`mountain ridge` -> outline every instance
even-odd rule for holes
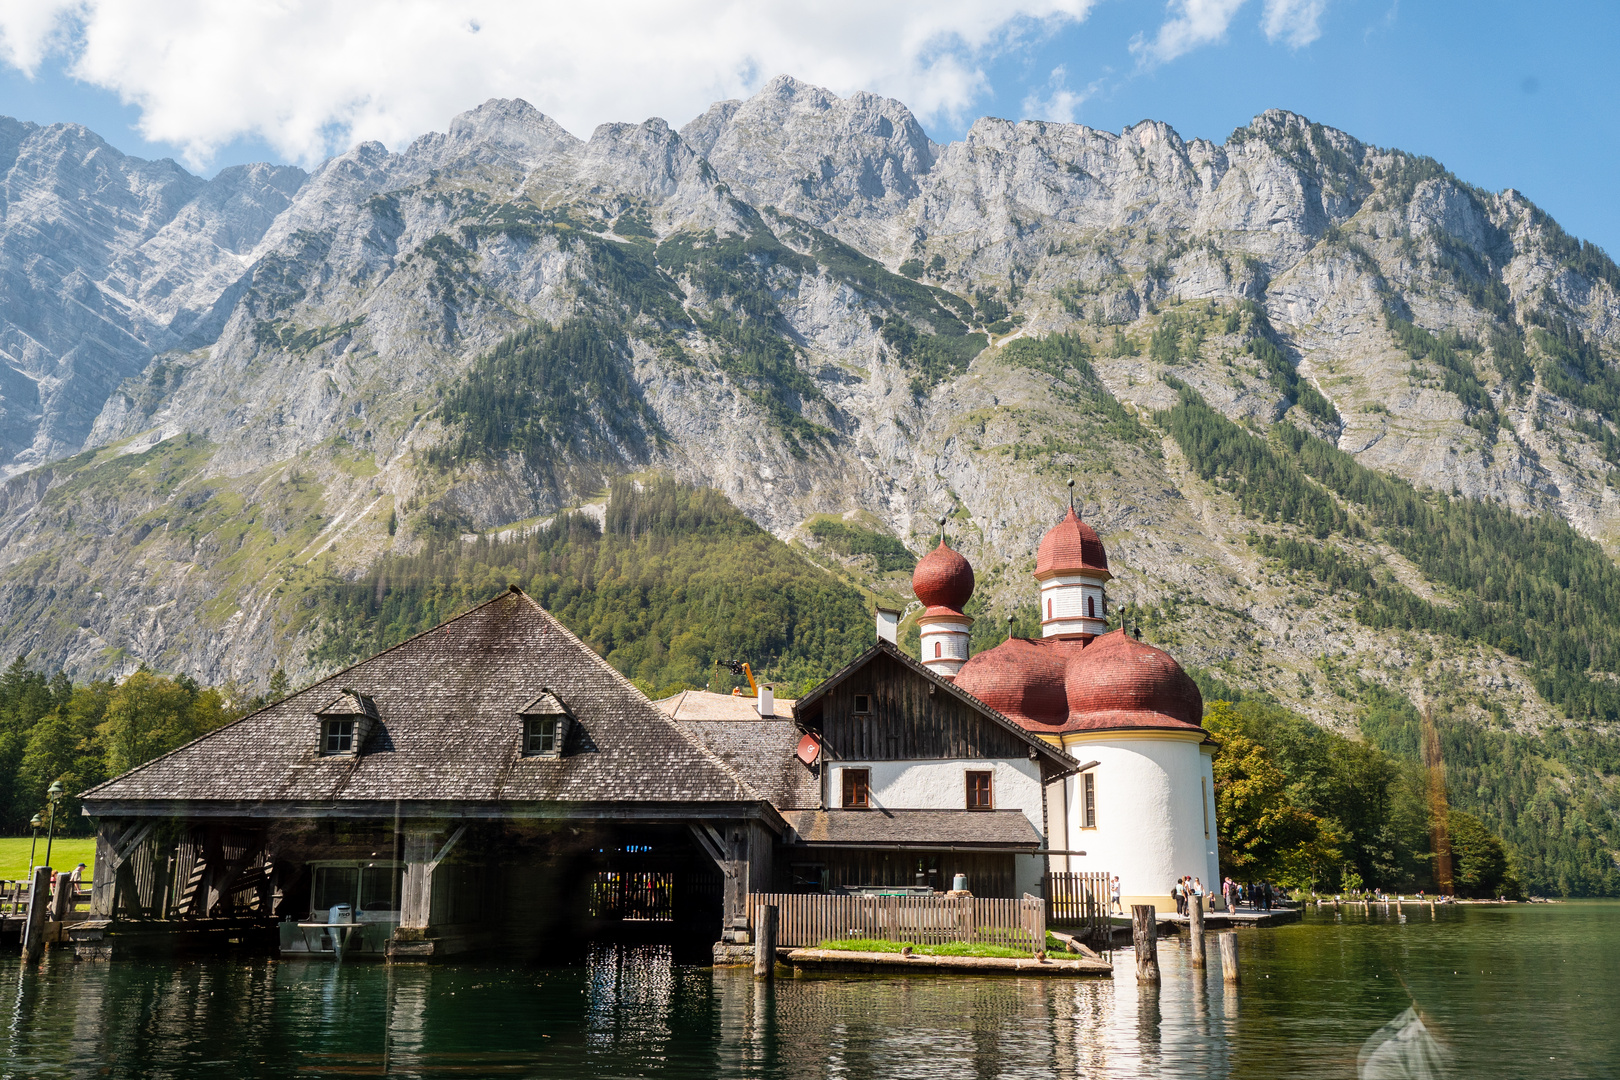
[[[522,101],[490,101],[397,152],[362,143],[307,175],[246,170],[226,185],[173,178],[153,190],[163,227],[125,225],[80,262],[95,267],[146,257],[148,276],[101,271],[101,296],[170,298],[131,348],[73,378],[108,389],[79,446],[64,445],[65,419],[19,435],[0,503],[0,643],[81,674],[125,671],[139,662],[260,684],[277,663],[313,675],[322,585],[436,537],[507,530],[590,500],[616,474],[650,468],[718,489],[767,529],[884,595],[905,599],[900,579],[832,556],[806,526],[820,514],[852,515],[918,550],[943,514],[981,572],[984,613],[1018,613],[1034,596],[1023,570],[1074,475],[1121,571],[1115,596],[1132,610],[1180,613],[1155,625],[1188,660],[1342,728],[1359,705],[1319,693],[1329,665],[1487,720],[1493,705],[1521,725],[1568,722],[1535,693],[1520,660],[1467,643],[1359,626],[1353,602],[1272,572],[1235,492],[1208,481],[1153,418],[1178,400],[1169,376],[1258,434],[1281,420],[1421,487],[1558,516],[1612,549],[1620,507],[1611,483],[1620,449],[1609,389],[1620,331],[1619,272],[1514,192],[1482,193],[1427,159],[1370,146],[1284,110],[1267,111],[1219,145],[1149,120],[1116,134],[1074,125],[981,118],[959,142],[934,144],[902,103],[866,94],[846,98],[782,77],[745,102],[720,102],[677,132],[662,120],[604,125],[580,140]],[[18,203],[17,161],[50,157],[18,136],[8,177],[0,279],[11,283],[65,203]],[[1334,534],[1327,539],[1442,601],[1454,595],[1381,540]],[[15,312],[30,295],[7,286],[7,371],[26,380]],[[122,177],[146,174],[87,143],[81,157]],[[136,182],[99,213],[135,220]],[[65,285],[34,310],[77,310]],[[84,172],[62,166],[63,192]],[[174,247],[153,243],[175,221]]]

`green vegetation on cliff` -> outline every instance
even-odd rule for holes
[[[349,664],[425,630],[516,583],[643,689],[655,697],[715,680],[715,689],[730,689],[730,676],[713,668],[716,659],[744,659],[781,686],[783,697],[837,669],[872,643],[870,604],[860,593],[817,568],[748,519],[719,493],[657,478],[643,485],[622,477],[613,483],[603,527],[581,514],[568,514],[516,540],[434,540],[414,554],[386,556],[357,581],[328,581],[323,600],[326,630],[311,659],[329,665]]]
[[[1539,695],[1579,723],[1535,736],[1513,729],[1503,714],[1496,729],[1462,717],[1467,702],[1441,694],[1439,729],[1453,802],[1503,838],[1517,862],[1519,881],[1531,891],[1575,895],[1620,895],[1620,875],[1612,851],[1620,840],[1620,823],[1604,800],[1620,770],[1620,684],[1605,675],[1620,674],[1620,571],[1598,546],[1551,516],[1522,517],[1492,503],[1419,491],[1408,483],[1362,466],[1347,454],[1285,423],[1263,437],[1223,417],[1182,384],[1178,404],[1157,416],[1199,475],[1233,494],[1244,513],[1260,522],[1298,527],[1316,540],[1256,532],[1250,542],[1285,573],[1306,575],[1351,600],[1356,620],[1372,628],[1430,632],[1460,643],[1481,642],[1524,660]],[[1332,690],[1361,706],[1363,735],[1374,745],[1409,763],[1418,760],[1417,711],[1404,696],[1323,661]],[[1388,568],[1329,538],[1363,538],[1371,531],[1447,592],[1447,604],[1428,602],[1398,582]],[[1385,847],[1384,882],[1413,865],[1397,845]]]

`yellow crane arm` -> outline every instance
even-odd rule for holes
[[[758,685],[750,666],[746,661],[728,660],[720,660],[715,661],[716,666],[726,666],[733,674],[746,677],[752,694],[758,694]],[[738,693],[738,689],[733,690],[734,694]]]

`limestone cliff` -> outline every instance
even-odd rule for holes
[[[1526,721],[1552,716],[1515,659],[1494,651],[1358,625],[1347,598],[1313,594],[1269,570],[1230,491],[1202,480],[1150,417],[1177,398],[1166,374],[1256,431],[1282,418],[1418,486],[1559,516],[1610,548],[1617,537],[1620,270],[1516,194],[1480,192],[1427,159],[1371,146],[1286,112],[1267,112],[1217,146],[1148,122],[1116,134],[1070,125],[981,119],[959,143],[934,144],[902,103],[863,94],[845,99],[784,77],[745,102],[720,102],[678,132],[663,121],[604,125],[582,141],[522,102],[492,101],[397,152],[366,143],[316,169],[238,168],[205,183],[171,164],[126,159],[83,129],[0,123],[6,215],[0,238],[0,449],[13,476],[0,491],[0,646],[87,675],[139,663],[259,684],[276,662],[306,676],[317,583],[426,536],[501,529],[589,499],[615,471],[654,468],[717,487],[776,534],[815,546],[802,525],[815,514],[856,512],[920,550],[941,514],[976,563],[992,610],[1030,602],[1033,549],[1076,477],[1119,573],[1116,599],[1184,613],[1161,633],[1186,659],[1270,692],[1332,724],[1349,718],[1349,705],[1323,693],[1323,659],[1419,694],[1442,673]],[[1082,341],[1094,373],[1037,363],[1010,342],[1065,332]],[[1345,542],[1420,593],[1448,603],[1446,592],[1377,540]]]

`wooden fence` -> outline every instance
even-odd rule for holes
[[[0,918],[10,917],[21,918],[26,916],[29,904],[30,882],[17,880],[0,881]],[[87,882],[83,882],[67,902],[66,912],[69,920],[88,917],[91,894]]]
[[[779,910],[778,943],[780,947],[813,947],[826,940],[873,939],[922,944],[969,941],[1034,951],[1046,947],[1046,902],[1027,894],[1021,899],[937,896],[883,896],[755,893],[750,895],[750,926],[756,908],[774,904]]]
[[[644,871],[604,871],[596,875],[591,887],[590,913],[593,917],[629,921],[654,921],[665,922],[673,920],[673,900],[676,886],[675,874],[668,872]]]
[[[1109,925],[1110,875],[1106,873],[1084,873],[1065,872],[1046,874],[1044,888],[1047,906],[1047,918],[1051,923],[1083,928],[1082,938],[1106,933]]]

